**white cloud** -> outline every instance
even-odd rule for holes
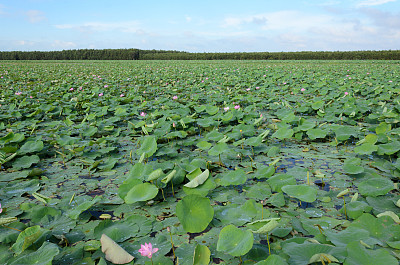
[[[76,43],[69,41],[54,40],[51,44],[52,47],[58,49],[72,49],[76,47],[77,47]]]
[[[187,15],[186,14],[185,18],[187,22],[191,22],[192,21],[192,17],[191,17]]]
[[[29,10],[25,12],[25,15],[29,22],[32,23],[37,23],[42,21],[47,19],[46,18],[43,12],[39,10]]]
[[[385,4],[391,2],[396,2],[396,0],[367,0],[365,1],[359,2],[357,5],[357,7],[374,6]]]
[[[95,32],[114,31],[137,33],[143,34],[145,32],[139,28],[139,22],[135,21],[126,21],[124,22],[88,22],[80,24],[63,24],[55,25],[56,28],[61,29],[72,29],[77,30],[83,32],[87,32],[91,33]]]

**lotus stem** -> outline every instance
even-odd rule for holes
[[[175,261],[176,257],[174,249],[174,245],[173,243],[172,234],[170,228],[171,227],[167,227],[167,231],[169,232],[171,241],[172,248],[174,259]]]
[[[21,232],[23,231],[15,228],[14,228],[4,225],[2,225],[3,227],[14,230]]]
[[[344,207],[344,212],[346,220],[348,219],[346,209],[345,197],[343,195]]]
[[[271,251],[269,239],[268,232],[267,234],[267,241],[269,253],[269,255],[271,255]]]
[[[174,192],[174,188],[172,180],[171,179],[172,193],[173,197],[175,198]]]

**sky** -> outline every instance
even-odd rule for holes
[[[400,0],[308,0],[200,0],[196,1],[172,0],[41,0],[0,0],[0,51],[45,51],[75,49],[135,48],[149,50],[172,50],[192,52],[246,52],[315,51],[390,50],[400,50]]]

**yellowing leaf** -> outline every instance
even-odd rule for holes
[[[400,224],[400,219],[394,212],[390,211],[386,211],[377,215],[378,218],[382,216],[388,216],[392,218],[396,223]]]
[[[115,264],[125,264],[130,262],[135,258],[127,252],[114,241],[106,235],[102,233],[101,240],[100,238],[102,248],[102,252],[105,253],[105,258],[109,261]]]

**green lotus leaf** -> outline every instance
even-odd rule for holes
[[[27,141],[24,145],[23,144],[19,150],[18,149],[18,154],[25,154],[30,153],[39,152],[44,148],[44,144],[43,141]]]
[[[358,190],[361,195],[375,197],[387,194],[389,192],[394,189],[394,185],[393,183],[390,179],[382,177],[380,178],[375,178],[377,177],[360,182],[358,185]]]
[[[245,183],[247,179],[246,174],[242,169],[238,169],[236,170],[227,172],[227,173],[222,174],[219,184],[223,186],[236,185],[240,185]]]
[[[346,259],[343,264],[346,265],[374,265],[378,264],[393,265],[398,265],[397,259],[390,254],[387,250],[383,249],[379,249],[373,250],[365,248],[360,242],[355,241],[347,244],[347,253],[348,255]]]
[[[149,183],[140,183],[142,184],[134,185],[124,198],[125,202],[129,204],[141,201],[146,201],[152,199],[157,196],[158,192],[158,188],[154,185]]]
[[[319,100],[314,102],[313,102],[311,106],[314,110],[316,110],[320,109],[324,106],[325,102],[323,100]]]
[[[392,155],[396,153],[400,150],[400,141],[392,141],[392,142],[384,144],[380,144],[378,145],[378,149],[377,151],[378,155]]]
[[[198,142],[196,146],[202,150],[207,150],[211,148],[212,144],[206,141],[202,141]]]
[[[209,175],[209,170],[207,169],[203,172],[202,173],[200,169],[200,174],[199,174],[193,178],[188,183],[183,186],[189,188],[194,188],[200,185],[201,185],[208,179]]]
[[[338,232],[336,232],[327,230],[325,233],[327,237],[327,239],[335,245],[344,247],[346,246],[351,242],[356,241],[360,241],[360,240],[368,244],[372,245],[377,243],[378,241],[374,239],[370,238],[370,234],[367,230],[360,228],[354,227],[350,227],[346,229]]]
[[[138,149],[136,153],[140,156],[140,155],[145,154],[145,157],[149,157],[153,155],[157,150],[157,144],[156,140],[154,136],[146,136],[144,139],[144,140],[141,145],[140,149]]]
[[[217,245],[217,251],[225,252],[233,256],[240,256],[244,255],[250,251],[253,246],[254,237],[252,232],[248,229],[249,230],[242,230],[238,228],[233,225],[228,225],[222,229],[219,235]]]
[[[15,160],[14,159],[13,166],[16,169],[26,168],[29,168],[34,164],[38,163],[40,160],[40,158],[36,155],[32,155],[30,156],[26,156],[20,157]]]
[[[56,244],[48,242],[44,242],[40,248],[35,251],[28,254],[22,256],[16,259],[9,263],[9,265],[18,265],[22,264],[29,265],[47,265],[52,264],[52,262],[55,256],[59,254],[60,251],[58,246]]]
[[[286,185],[280,189],[288,195],[295,198],[299,199],[299,200],[311,203],[315,201],[316,199],[317,194],[317,190],[314,188],[310,186],[306,185]]]
[[[311,243],[307,241],[301,244],[293,242],[287,243],[283,249],[283,253],[284,251],[290,257],[288,263],[292,265],[301,265],[308,264],[311,258],[316,254],[321,253],[325,253],[333,255],[336,258],[340,260],[341,259],[334,254],[335,247],[331,245],[323,244],[319,244]]]
[[[98,128],[94,126],[88,126],[82,133],[82,135],[86,137],[90,137],[94,135],[98,130]]]
[[[193,265],[203,265],[208,264],[210,263],[210,259],[211,253],[208,247],[204,245],[200,245],[200,244],[196,246],[193,257]]]
[[[270,137],[274,137],[279,139],[280,140],[288,139],[291,138],[294,133],[294,130],[292,129],[280,128],[282,129],[279,129]]]
[[[257,179],[270,178],[275,172],[275,166],[273,165],[269,165],[271,166],[258,168],[255,174],[255,176]]]
[[[354,148],[354,151],[359,154],[366,155],[372,154],[372,153],[377,151],[378,150],[378,146],[370,143],[365,143],[361,145]]]
[[[262,143],[262,138],[260,137],[253,137],[246,139],[244,142],[245,145],[251,146],[255,147],[261,145]]]
[[[37,225],[35,226],[29,227],[27,228],[19,234],[17,239],[15,243],[11,246],[12,251],[18,255],[22,253],[25,249],[29,247],[41,237],[46,230]]]
[[[339,141],[344,141],[348,140],[351,136],[355,136],[354,137],[358,134],[359,130],[357,127],[348,126],[344,126],[339,126],[338,127],[334,129],[334,131],[336,135],[336,139]]]
[[[286,174],[276,174],[268,179],[267,182],[270,186],[273,191],[280,192],[282,191],[281,187],[288,185],[294,185],[296,184],[296,180],[293,176]]]
[[[348,174],[359,174],[364,172],[364,169],[361,165],[360,167],[361,159],[359,158],[350,158],[345,160],[343,167],[344,172]]]
[[[181,200],[177,203],[176,210],[176,214],[185,231],[192,233],[196,233],[204,231],[207,227],[213,218],[214,214],[214,210],[210,203],[210,199],[195,194],[191,194],[186,196]]]
[[[366,203],[361,201],[353,201],[355,202],[350,202],[350,203],[346,205],[346,212],[347,216],[353,219],[355,219],[362,215],[365,212],[369,213],[372,209],[373,208]],[[344,212],[344,208],[341,209],[341,210],[343,209],[343,214]]]
[[[327,134],[327,131],[317,128],[313,129],[306,130],[308,131],[306,132],[309,138],[312,140],[323,138],[325,138]]]
[[[206,111],[209,115],[214,115],[219,111],[219,107],[215,106],[207,106]]]
[[[211,148],[208,152],[209,155],[212,156],[216,156],[220,155],[225,152],[229,150],[229,148],[227,144],[225,143],[217,143],[216,145]]]

